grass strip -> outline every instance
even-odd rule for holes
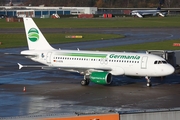
[[[154,17],[144,18],[140,19],[140,18],[127,17],[113,18],[109,19],[99,18],[88,19],[70,18],[64,18],[56,19],[48,18],[44,19],[38,18],[34,18],[34,20],[40,29],[41,28],[117,28],[122,27],[126,28],[133,27],[146,27],[150,28],[165,27],[180,27],[180,17],[178,16],[176,17]],[[24,28],[23,22],[6,22],[6,20],[4,19],[0,19],[0,24],[1,28]]]
[[[44,35],[50,44],[67,43],[74,42],[78,42],[89,41],[96,40],[113,39],[125,37],[123,35],[109,34],[99,34],[83,33],[64,33],[62,34],[44,34]],[[27,46],[27,42],[25,34],[0,34],[0,41],[1,43],[0,48],[9,48],[18,47]],[[73,35],[71,36],[76,35],[81,35],[84,37],[82,38],[65,38],[65,36],[70,36]]]
[[[174,43],[180,43],[180,40],[170,40],[168,41],[152,42],[148,43],[138,44],[128,45],[120,46],[116,46],[103,48],[99,48],[98,50],[107,51],[134,51],[149,50],[180,50],[180,46],[173,46]]]

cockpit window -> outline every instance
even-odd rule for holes
[[[160,61],[154,61],[154,64],[167,64],[167,62],[166,61],[162,61],[158,60]]]
[[[162,64],[167,64],[167,62],[165,61],[161,61],[164,63]]]
[[[158,64],[162,64],[162,61],[158,61]]]
[[[157,61],[155,61],[154,64],[157,64]]]

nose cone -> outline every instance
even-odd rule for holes
[[[166,67],[166,69],[164,69],[164,71],[166,75],[170,75],[174,73],[175,69],[172,65],[168,64]]]

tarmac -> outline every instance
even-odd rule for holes
[[[121,112],[124,111],[148,110],[171,109],[180,109],[180,75],[176,74],[162,78],[152,78],[152,87],[146,87],[146,82],[145,78],[134,79],[123,76],[114,77],[112,85],[99,85],[91,83],[89,86],[80,86],[80,80],[84,78],[80,74],[65,72],[63,71],[34,69],[26,68],[19,70],[17,63],[26,64],[36,64],[30,60],[23,57],[17,56],[4,55],[4,53],[18,53],[22,50],[27,49],[27,47],[21,47],[23,48],[0,49],[0,57],[1,55],[0,64],[0,117],[29,116],[39,115],[60,114],[95,113]],[[136,44],[147,42],[167,40],[180,39],[180,33],[179,35],[180,28],[116,28],[114,29],[111,28],[107,29],[42,29],[42,32],[46,33],[51,32],[90,32],[88,33],[96,32],[103,33],[122,34],[126,36],[125,38],[108,40],[101,40],[89,42],[72,43],[53,45],[54,48],[69,49],[95,49],[101,47],[105,47],[117,45]],[[19,29],[14,32],[9,28],[9,33],[18,33],[24,32],[23,29]],[[0,33],[3,34],[3,30],[8,33],[5,29],[1,29]],[[24,87],[25,87],[25,91],[23,92]]]

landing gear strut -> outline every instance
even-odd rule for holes
[[[147,81],[147,87],[151,87],[152,86],[151,82],[150,77],[146,76],[145,78]]]
[[[89,85],[90,80],[89,76],[86,76],[85,74],[84,78],[85,79],[80,81],[82,82],[80,82],[82,86],[86,86]]]

